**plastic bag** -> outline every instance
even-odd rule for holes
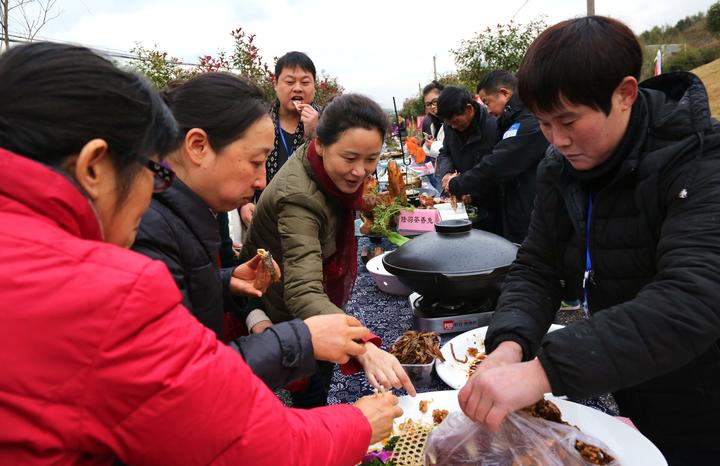
[[[454,412],[447,417],[429,436],[424,452],[426,466],[463,465],[502,466],[590,466],[596,464],[611,466],[620,466],[614,455],[604,443],[579,431],[576,427],[549,421],[520,412],[510,413],[498,432],[492,432],[480,424],[476,424],[460,412]],[[591,462],[584,459],[576,447],[577,441],[579,446],[586,445],[600,448],[606,454],[605,461]]]

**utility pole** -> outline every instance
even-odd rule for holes
[[[595,0],[587,0],[587,16],[591,16],[595,15]]]
[[[437,74],[436,61],[436,57],[437,56],[433,55],[433,65],[434,79],[437,80]]]

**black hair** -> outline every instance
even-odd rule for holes
[[[438,92],[442,92],[444,90],[445,86],[439,82],[435,80],[434,80],[428,84],[423,88],[422,92],[422,96],[424,97],[432,91],[437,90]]]
[[[185,81],[177,81],[170,84],[162,93],[163,97],[173,113],[180,129],[174,148],[181,146],[188,131],[194,128],[201,128],[207,133],[210,144],[215,151],[219,151],[242,136],[248,128],[257,121],[268,114],[268,109],[263,99],[263,93],[257,86],[246,79],[227,73],[217,72],[202,74]]]
[[[441,93],[438,99],[437,116],[445,121],[465,112],[468,104],[472,105],[475,101],[467,89],[455,86],[447,86]]]
[[[344,131],[354,128],[362,128],[370,130],[378,130],[383,141],[388,131],[388,116],[377,103],[367,97],[357,94],[344,94],[334,98],[324,110],[317,125],[317,140],[326,147],[338,141]]]
[[[476,90],[476,94],[483,90],[488,94],[495,94],[503,87],[508,89],[513,92],[517,89],[517,78],[512,74],[503,70],[493,70],[485,75],[478,84]]]
[[[563,100],[576,105],[585,105],[609,115],[612,105],[611,100],[612,94],[625,77],[632,76],[639,80],[642,63],[642,49],[633,32],[621,21],[601,16],[590,16],[564,21],[548,28],[534,40],[522,61],[518,74],[520,98],[531,112],[551,112],[561,107]]]
[[[316,79],[316,69],[312,60],[304,53],[296,51],[292,51],[287,53],[277,60],[275,67],[275,79],[279,79],[281,72],[286,68],[294,69],[295,68],[299,68],[304,71],[311,73],[314,79]]]
[[[142,168],[138,161],[156,154],[164,155],[171,149],[177,130],[173,117],[157,93],[146,80],[135,74],[120,69],[88,48],[47,42],[36,42],[14,47],[0,56],[0,147],[53,167],[59,167],[68,156],[78,154],[86,143],[95,138],[102,138],[108,145],[108,151],[117,173],[120,204],[125,200],[134,177]]]

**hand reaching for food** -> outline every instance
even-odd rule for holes
[[[402,366],[396,357],[371,343],[365,343],[367,350],[365,353],[357,357],[358,362],[362,365],[369,383],[376,389],[404,388],[410,396],[416,396],[416,390]]]
[[[371,395],[361,398],[353,405],[362,411],[369,423],[372,431],[371,435],[370,444],[375,443],[387,437],[392,433],[393,425],[393,420],[403,414],[403,410],[398,405],[399,399],[390,392]]]

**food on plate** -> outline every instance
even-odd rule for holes
[[[402,188],[402,197],[393,196],[390,191],[384,192],[379,192],[379,187],[377,179],[373,175],[369,175],[365,180],[363,191],[363,203],[360,212],[360,216],[363,223],[360,228],[360,233],[364,235],[370,235],[385,236],[394,244],[399,246],[409,239],[390,230],[391,224],[402,209],[408,207],[404,191],[404,184]]]
[[[457,362],[464,364],[468,362],[468,360],[467,356],[464,356],[464,360],[463,358],[462,360],[457,357],[455,353],[453,344],[454,343],[450,342],[451,356],[452,354],[453,359]]]
[[[470,357],[474,358],[477,357],[480,351],[480,350],[474,347],[468,347],[467,349],[467,353]]]
[[[433,361],[434,357],[444,362],[445,360],[439,348],[439,335],[435,332],[420,332],[411,330],[404,333],[391,347],[390,352],[399,360],[401,364],[427,364]]]
[[[428,410],[428,405],[433,401],[429,400],[420,400],[418,410],[422,413],[426,413]]]
[[[576,440],[575,445],[576,450],[578,451],[585,460],[594,465],[607,465],[615,461],[615,458],[600,448],[586,443],[580,440]]]
[[[435,204],[436,203],[434,198],[433,197],[428,195],[428,194],[424,193],[420,194],[418,199],[421,206],[425,208],[433,208]]]
[[[435,425],[437,425],[441,424],[448,415],[449,414],[448,410],[442,409],[434,409],[432,412],[433,421]]]
[[[472,376],[472,374],[476,371],[479,364],[487,357],[486,353],[482,352],[484,353],[480,353],[472,360],[468,369],[468,377]]]
[[[387,168],[388,172],[388,192],[391,198],[398,198],[401,204],[405,204],[407,200],[405,189],[405,181],[402,173],[399,167],[395,161],[391,160],[388,164]]]
[[[265,291],[270,284],[280,282],[280,272],[275,267],[271,253],[263,249],[258,249],[257,254],[260,258],[260,262],[256,270],[256,276],[253,285],[257,290]]]
[[[553,403],[547,400],[543,399],[535,403],[522,409],[523,412],[533,417],[540,418],[553,422],[568,425],[568,423],[562,420],[562,414],[559,408]]]

